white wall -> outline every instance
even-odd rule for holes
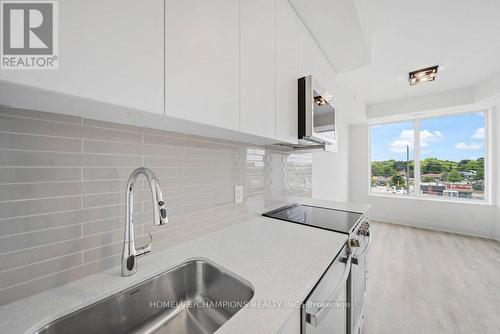
[[[313,170],[312,174],[313,188],[313,197],[316,198],[337,201],[348,201],[349,184],[348,174],[349,176],[349,129],[348,125],[344,123],[337,127],[339,141],[337,152],[314,152],[312,156],[313,158]]]
[[[337,120],[338,152],[314,152],[312,164],[313,171],[312,175],[313,187],[312,194],[314,198],[336,201],[349,201],[349,156],[352,150],[350,146],[349,133],[349,125],[355,123],[366,122],[366,105],[356,97],[348,87],[338,87],[334,93],[337,110]]]
[[[500,76],[493,78],[480,87],[464,89],[428,96],[424,99],[408,101],[406,100],[394,101],[365,108],[361,103],[353,103],[352,99],[344,98],[349,104],[341,106],[339,116],[339,148],[337,153],[319,152],[313,154],[313,197],[332,200],[364,203],[373,205],[369,215],[374,219],[390,222],[486,237],[500,239],[500,171],[496,172],[500,164]],[[420,199],[412,199],[376,196],[368,195],[369,165],[369,148],[367,119],[378,119],[408,117],[421,112],[446,113],[451,111],[487,110],[491,105],[498,105],[492,112],[492,174],[491,186],[493,193],[491,205],[468,203],[458,203]]]
[[[369,215],[372,219],[440,230],[480,236],[492,238],[499,233],[498,222],[498,206],[490,205],[455,203],[418,199],[409,199],[368,195],[369,166],[368,137],[368,125],[356,125],[349,128],[350,135],[349,180],[350,187],[349,194],[350,201],[373,204]],[[495,126],[500,127],[497,121]],[[500,185],[497,181],[497,190]],[[497,162],[500,157],[497,155]]]
[[[471,87],[467,87],[445,92],[391,101],[370,105],[367,108],[367,114],[368,118],[377,118],[391,116],[395,116],[409,113],[413,113],[437,109],[452,108],[457,108],[457,106],[463,106],[472,104],[476,102],[474,95],[474,89]]]

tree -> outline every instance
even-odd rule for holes
[[[372,162],[372,167],[371,165],[372,171],[372,176],[381,176],[388,177],[396,173],[396,170],[394,166],[394,160],[390,160],[388,161],[376,161]]]
[[[372,172],[372,176],[384,176],[384,162],[374,161],[371,166]]]
[[[477,181],[472,184],[473,189],[477,191],[484,191],[484,181]]]
[[[457,166],[457,170],[461,172],[467,173],[470,175],[472,174],[471,180],[479,181],[484,180],[484,158],[479,158],[475,160],[465,159],[460,161]]]
[[[461,182],[463,180],[463,176],[457,171],[456,170],[452,170],[452,171],[448,173],[447,180],[450,182]]]
[[[462,159],[458,164],[458,170],[462,172],[467,172],[469,170],[468,165],[469,164],[471,160],[467,159]]]
[[[449,180],[450,174],[452,179],[456,180],[461,179],[458,181],[449,181],[452,182],[459,182],[464,180],[464,176],[469,185],[473,182],[484,181],[484,158],[479,158],[475,160],[468,159],[464,159],[458,162],[449,160],[441,160],[437,158],[427,158],[421,161],[421,174],[442,174],[441,178],[437,179],[437,178],[433,181],[444,180]],[[406,172],[407,162],[402,160],[398,161],[392,159],[385,161],[373,161],[371,165],[372,176],[382,176],[388,178],[399,172]],[[409,177],[413,179],[415,167],[414,161],[409,161]],[[422,179],[423,182],[431,181]]]
[[[483,181],[484,179],[484,169],[480,169],[476,171],[476,174],[475,174],[473,179],[476,181]]]
[[[476,160],[475,173],[476,171],[476,173],[474,177],[474,180],[479,181],[484,181],[484,158],[480,158]]]
[[[427,182],[425,183],[433,182],[436,180],[432,177],[428,176],[424,176],[423,178],[422,176],[422,182]]]
[[[457,162],[448,160],[438,160],[441,161],[444,171],[449,172],[453,171],[451,170],[456,170],[458,166]]]
[[[427,158],[422,161],[421,165],[422,173],[425,174],[434,173],[438,174],[443,172],[444,170],[443,161],[436,158]]]
[[[397,188],[398,189],[406,188],[406,182],[405,178],[400,175],[396,174],[395,174],[391,177],[390,184],[390,185]]]

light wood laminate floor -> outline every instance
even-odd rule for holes
[[[368,281],[367,316],[363,334],[382,333],[386,334],[397,333],[468,333],[500,333],[500,243],[490,240],[378,222],[373,222],[374,239],[370,253]]]

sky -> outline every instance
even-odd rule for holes
[[[485,152],[484,143],[484,126],[485,122],[483,113],[469,113],[458,115],[425,119],[420,121],[420,155],[422,160],[428,157],[436,157],[437,159],[459,161],[465,159],[476,159],[484,156]],[[413,136],[414,138],[413,121],[408,122],[394,123],[371,126],[371,151],[372,161],[380,161],[392,159],[397,160],[406,160],[406,146],[410,146],[410,159],[413,159],[414,153]]]

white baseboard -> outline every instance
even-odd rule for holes
[[[369,215],[370,220],[383,222],[426,229],[452,233],[484,238],[498,240],[500,236],[496,236],[490,232],[485,231],[481,231],[443,225],[437,223],[429,222],[425,223],[418,221],[412,221],[407,219],[387,216]]]

